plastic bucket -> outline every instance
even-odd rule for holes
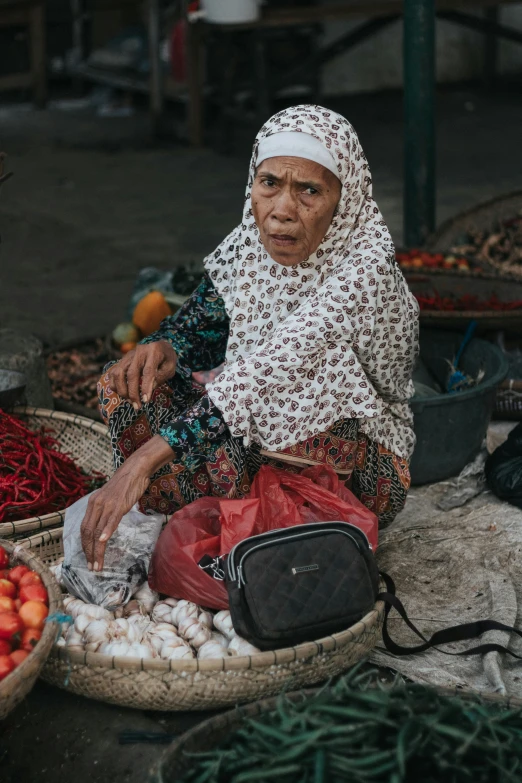
[[[472,377],[476,377],[480,371],[484,371],[484,378],[478,386],[468,390],[451,394],[442,394],[411,400],[414,417],[414,426],[417,442],[410,467],[413,484],[417,485],[440,481],[456,475],[479,453],[494,408],[497,388],[507,375],[509,363],[498,347],[481,339],[473,339],[464,352],[459,367]],[[462,341],[463,333],[434,330],[421,330],[420,345],[420,355],[423,362],[442,388],[446,387],[449,371],[448,360],[452,361]]]
[[[225,24],[236,24],[252,22],[258,19],[260,11],[260,0],[203,0],[203,8],[205,12],[205,20],[210,23]]]

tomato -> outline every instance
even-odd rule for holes
[[[6,677],[14,670],[15,664],[9,655],[0,655],[0,681]]]
[[[13,583],[6,579],[0,579],[0,596],[6,596],[14,599],[16,595],[16,587]]]
[[[18,565],[10,570],[7,578],[16,585],[18,585],[21,579],[24,575],[30,571],[28,567],[24,565]]]
[[[18,617],[26,628],[31,628],[42,629],[44,625],[44,621],[48,614],[48,607],[39,601],[30,600],[23,604],[20,609]],[[4,615],[0,615],[0,623],[2,618]]]
[[[10,657],[16,667],[18,666],[28,657],[29,653],[23,649],[19,649],[12,652],[9,657]]]
[[[41,584],[31,584],[22,586],[21,585],[19,592],[19,598],[23,605],[28,601],[39,601],[46,604],[48,603],[48,596],[46,588]]]
[[[0,613],[8,611],[15,612],[17,608],[13,599],[6,596],[0,596]]]
[[[21,617],[16,612],[2,612],[0,615],[0,639],[5,639],[9,641],[23,630],[24,623]]]
[[[19,587],[31,584],[40,584],[42,580],[40,576],[36,572],[32,571],[27,571],[21,578],[19,582]]]
[[[21,648],[27,652],[31,652],[34,648],[40,639],[42,635],[42,631],[34,628],[28,628],[23,631],[21,639]]]
[[[6,569],[9,564],[9,556],[7,552],[4,547],[0,546],[0,569]]]
[[[12,652],[12,647],[10,643],[6,640],[2,639],[0,639],[0,655],[8,655]]]
[[[9,577],[9,569],[0,569],[0,579],[8,579]]]
[[[21,606],[22,606],[22,603],[18,597],[14,602],[15,606],[15,610],[18,612],[19,611]]]

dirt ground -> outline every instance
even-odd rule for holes
[[[183,263],[198,265],[239,220],[254,127],[236,132],[232,156],[220,156],[209,147],[196,151],[173,141],[152,147],[145,114],[123,120],[98,119],[91,111],[72,112],[53,107],[42,113],[20,105],[0,106],[0,148],[8,151],[15,177],[4,186],[0,197],[0,325],[32,332],[51,345],[107,333],[123,317],[134,279],[140,267],[154,265],[164,269]],[[202,718],[202,714],[172,713],[167,715],[120,709],[77,697],[40,683],[18,709],[0,726],[0,778],[2,783],[74,781],[78,783],[145,783],[150,768],[163,746],[118,744],[119,733],[128,729],[178,733]],[[463,87],[438,94],[438,221],[476,203],[522,186],[520,143],[522,112],[519,86],[488,95]],[[335,107],[343,112],[358,130],[372,169],[377,200],[398,244],[402,241],[402,102],[398,92],[336,100]]]

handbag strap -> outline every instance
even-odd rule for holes
[[[518,629],[493,620],[479,620],[454,626],[436,631],[428,640],[409,618],[403,604],[397,596],[394,581],[389,575],[383,572],[379,572],[386,586],[386,592],[382,592],[377,595],[377,599],[385,603],[384,618],[382,636],[386,649],[394,655],[399,656],[421,653],[431,648],[439,649],[439,645],[476,638],[488,631],[497,630],[516,634],[522,638],[522,632]],[[389,614],[393,606],[406,624],[423,642],[417,646],[405,647],[394,642],[390,637],[387,625]],[[449,655],[463,656],[493,652],[507,653],[517,659],[522,660],[522,656],[516,654],[500,644],[492,643],[486,643],[461,652],[449,652],[442,650],[438,650]]]

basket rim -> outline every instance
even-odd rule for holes
[[[27,406],[15,406],[10,412],[19,416],[32,416],[43,419],[52,419],[76,424],[106,437],[110,438],[108,429],[104,424],[88,418],[50,409]],[[65,509],[60,509],[41,516],[34,516],[12,521],[0,522],[0,536],[15,536],[27,532],[31,529],[40,529],[50,527],[55,524],[63,523],[65,518]],[[26,532],[22,528],[29,528]]]
[[[103,424],[95,420],[83,416],[68,413],[51,409],[28,406],[15,406],[12,410],[12,414],[26,416],[33,416],[44,419],[54,419],[68,422],[76,424],[103,435],[109,439],[109,432],[107,427]]]
[[[42,581],[48,592],[49,602],[49,617],[63,609],[62,594],[59,585],[48,567],[32,552],[18,546],[17,542],[0,538],[0,545],[6,549],[13,559],[26,565],[42,577]],[[13,672],[0,682],[0,700],[8,695],[14,689],[18,689],[15,680],[10,680],[11,676],[16,673],[19,680],[18,686],[22,687],[25,679],[23,674],[33,667],[36,658],[40,658],[40,669],[44,664],[46,659],[50,653],[55,640],[60,629],[60,623],[56,620],[51,620],[45,623],[41,638],[27,657]]]

